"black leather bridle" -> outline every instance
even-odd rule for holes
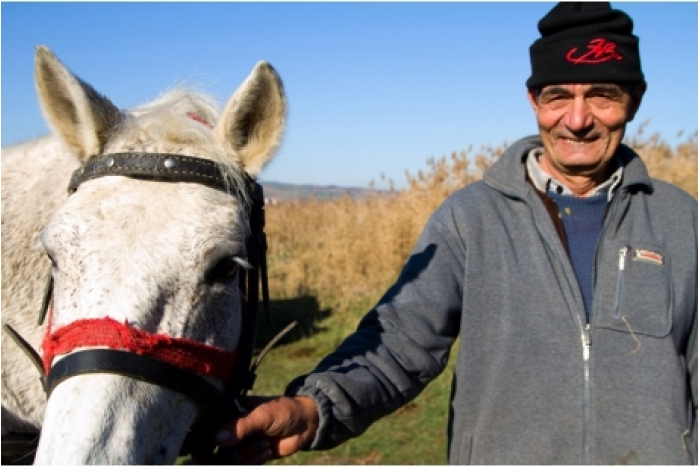
[[[235,449],[215,449],[214,434],[223,424],[246,412],[240,400],[252,389],[259,363],[276,342],[297,323],[292,323],[274,337],[251,364],[254,349],[259,297],[261,285],[264,310],[269,320],[269,296],[267,279],[265,219],[263,189],[255,180],[245,174],[245,191],[249,198],[248,216],[250,231],[246,241],[247,257],[251,268],[240,272],[240,290],[245,293],[242,302],[242,330],[237,350],[237,356],[230,382],[226,384],[223,392],[199,375],[151,357],[126,351],[106,349],[91,349],[71,353],[55,363],[45,376],[40,356],[10,325],[4,325],[5,329],[27,354],[41,372],[42,385],[48,396],[59,382],[78,374],[107,373],[122,375],[162,386],[184,394],[206,409],[191,428],[179,455],[195,454],[199,464],[235,463]],[[73,173],[68,189],[70,195],[84,182],[102,176],[124,176],[153,181],[198,183],[229,193],[233,190],[221,167],[214,162],[196,157],[172,154],[131,152],[97,155]],[[52,276],[49,277],[38,323],[43,324],[52,296]]]

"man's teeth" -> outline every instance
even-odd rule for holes
[[[579,140],[564,138],[565,141],[570,144],[575,145],[583,145],[590,142],[589,140]]]

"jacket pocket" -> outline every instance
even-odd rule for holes
[[[669,260],[662,248],[650,243],[636,243],[611,245],[603,255],[601,263],[597,268],[599,274],[596,289],[596,310],[594,314],[595,325],[599,327],[631,332],[654,337],[665,337],[671,332],[673,300],[670,278]]]

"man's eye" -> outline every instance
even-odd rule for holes
[[[597,106],[608,106],[616,101],[614,98],[607,94],[597,94],[589,97],[589,102]]]
[[[548,104],[559,103],[565,100],[566,97],[563,95],[547,95],[542,98],[542,103],[544,104]]]

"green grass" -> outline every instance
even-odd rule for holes
[[[288,458],[271,462],[275,464],[394,464],[446,464],[446,430],[449,394],[453,368],[451,363],[447,370],[427,387],[417,399],[372,425],[365,434],[329,451],[315,451],[301,452]],[[274,324],[272,328],[265,322],[259,323],[258,332],[260,346],[293,319],[300,323],[280,345],[271,351],[258,369],[258,376],[252,395],[280,395],[288,383],[297,376],[308,372],[327,354],[331,352],[349,334],[354,330],[359,320],[371,305],[372,300],[365,301],[345,312],[334,312],[329,309],[321,309],[314,297],[307,296],[296,299],[274,300],[272,306]]]

